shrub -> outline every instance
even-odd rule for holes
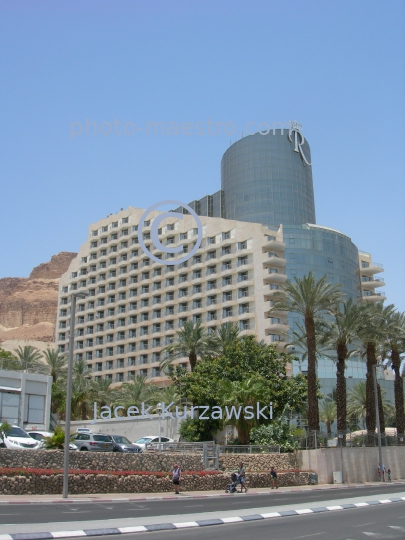
[[[299,448],[299,442],[295,440],[293,435],[293,431],[289,424],[284,421],[277,422],[273,422],[270,424],[260,426],[251,430],[251,443],[259,445],[279,445],[282,452],[291,452]]]

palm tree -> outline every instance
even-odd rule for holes
[[[92,400],[96,401],[101,407],[106,405],[111,406],[116,401],[119,396],[120,392],[119,390],[116,391],[110,388],[111,386],[111,380],[107,379],[98,379],[92,381],[91,390]]]
[[[84,360],[78,360],[73,365],[72,390],[72,399],[71,403],[72,417],[74,419],[87,419],[87,409],[91,402],[91,387],[92,389],[91,371],[87,364]]]
[[[317,281],[314,275],[311,271],[308,275],[301,279],[294,278],[295,283],[291,282],[287,282],[283,287],[283,291],[276,293],[276,299],[271,310],[294,312],[298,313],[303,316],[306,334],[308,357],[308,372],[307,376],[308,386],[308,426],[310,431],[319,431],[319,413],[317,393],[316,358],[316,321],[322,314],[334,312],[342,299],[340,289],[340,285],[335,285],[326,282],[326,275]]]
[[[394,312],[386,318],[386,333],[387,347],[389,351],[389,357],[391,365],[395,375],[394,388],[395,401],[396,421],[397,436],[403,436],[405,429],[404,399],[403,380],[401,372],[401,356],[405,351],[405,313]]]
[[[49,373],[52,378],[54,384],[60,379],[65,378],[67,371],[67,358],[65,354],[61,354],[58,349],[47,349],[44,354],[44,358],[49,369]]]
[[[334,313],[334,321],[327,323],[327,330],[323,338],[323,342],[336,351],[337,380],[336,395],[337,417],[337,427],[338,431],[344,433],[346,430],[346,420],[347,415],[346,406],[347,402],[346,391],[346,379],[345,375],[346,361],[354,352],[349,350],[349,346],[354,342],[357,337],[357,331],[359,326],[360,314],[359,308],[351,298],[343,304],[343,310],[338,309]],[[345,435],[341,441],[345,445]]]
[[[337,412],[337,406],[335,401],[326,399],[320,402],[320,420],[325,423],[327,430],[328,437],[331,435],[331,425],[336,418]]]
[[[120,391],[116,394],[121,398],[125,409],[130,406],[135,406],[139,408],[143,402],[148,402],[152,395],[156,390],[156,386],[146,383],[146,376],[137,375],[136,377],[133,377],[131,381],[122,384]]]
[[[190,363],[191,371],[194,371],[198,358],[203,358],[210,355],[215,355],[218,350],[218,345],[214,335],[210,334],[202,327],[200,322],[194,323],[190,321],[186,321],[183,325],[182,329],[178,331],[175,340],[164,348],[163,352],[167,353],[167,357],[161,361],[161,368],[164,369],[176,359],[180,358],[187,357]]]
[[[266,401],[268,394],[268,388],[264,379],[259,377],[253,377],[240,381],[233,381],[225,380],[222,384],[223,405],[233,407],[240,410],[239,419],[234,413],[226,423],[236,426],[238,431],[238,437],[240,444],[245,445],[249,443],[250,437],[250,432],[257,422],[256,418],[246,419],[243,413],[242,409],[247,406],[252,406],[254,411],[257,403]]]
[[[236,342],[240,339],[239,335],[240,331],[237,325],[229,322],[223,324],[216,328],[217,350],[217,354],[224,355],[229,348]]]
[[[42,353],[37,349],[29,345],[23,346],[25,347],[20,346],[14,351],[21,365],[21,369],[26,370],[30,372],[46,374],[47,372],[47,368],[45,364],[41,361],[42,357]]]
[[[164,403],[166,406],[172,402],[174,406],[178,406],[181,402],[181,397],[176,386],[173,383],[172,385],[160,388],[156,387],[156,391],[152,394],[151,400],[155,406],[159,403]]]
[[[347,394],[347,414],[349,418],[354,417],[358,420],[361,420],[364,426],[364,422],[366,415],[366,384],[364,381],[360,381],[351,388]]]
[[[360,354],[366,358],[367,373],[366,374],[366,426],[369,436],[369,443],[373,444],[376,425],[376,417],[373,372],[376,368],[378,347],[385,341],[384,326],[384,321],[390,317],[394,311],[394,306],[390,305],[385,308],[381,302],[374,305],[366,304],[360,307],[360,318],[358,332],[358,337],[361,342]],[[380,422],[384,423],[384,419],[380,417]]]

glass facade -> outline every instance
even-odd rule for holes
[[[225,196],[225,218],[260,223],[268,226],[289,225],[300,225],[304,223],[316,223],[312,173],[312,167],[305,165],[299,153],[294,151],[294,144],[288,140],[288,130],[279,130],[263,135],[258,133],[243,138],[235,143],[224,153],[221,164],[221,187]],[[307,160],[311,159],[309,146],[306,141],[302,147]]]

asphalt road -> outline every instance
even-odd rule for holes
[[[397,504],[368,507],[351,510],[344,510],[324,513],[281,518],[228,525],[222,525],[180,530],[142,533],[119,535],[99,536],[98,540],[190,540],[205,540],[209,539],[222,540],[245,540],[251,538],[255,540],[299,540],[303,539],[328,540],[365,540],[369,539],[398,540],[405,540],[405,506],[402,502]]]
[[[48,504],[26,504],[0,505],[0,524],[24,524],[87,521],[92,520],[102,520],[126,518],[138,518],[154,516],[195,514],[202,512],[212,512],[234,510],[242,510],[245,515],[250,508],[278,506],[317,502],[346,498],[374,495],[380,499],[382,494],[404,492],[404,486],[392,484],[386,487],[380,486],[299,492],[286,492],[274,490],[268,494],[252,495],[246,495],[235,494],[229,497],[197,498],[190,498],[156,501],[93,503],[80,502],[76,503]]]

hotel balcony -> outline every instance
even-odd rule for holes
[[[265,268],[268,267],[275,267],[279,268],[281,267],[285,267],[287,260],[283,257],[279,256],[275,254],[271,254],[269,253],[267,258],[263,261],[263,265]]]
[[[366,287],[369,288],[375,288],[384,286],[385,284],[384,280],[380,278],[376,278],[369,281],[362,281],[356,284],[356,288],[358,289]]]
[[[370,266],[366,267],[361,267],[357,272],[358,275],[371,276],[375,274],[380,273],[384,271],[383,265],[378,263],[372,263]]]
[[[281,334],[286,335],[290,329],[289,325],[285,323],[281,322],[277,323],[271,323],[270,326],[265,329],[265,333],[266,335],[277,334]]]
[[[380,291],[379,293],[373,292],[369,295],[363,295],[359,300],[359,302],[382,302],[386,300],[387,299],[384,292]]]
[[[284,251],[286,245],[284,242],[277,240],[268,240],[263,244],[263,249],[266,251],[270,250],[279,251]]]
[[[268,273],[270,274],[264,276],[264,283],[267,284],[284,284],[287,280],[287,275],[282,273]]]

